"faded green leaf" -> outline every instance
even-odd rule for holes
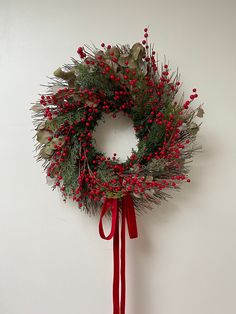
[[[75,75],[74,71],[72,70],[71,70],[67,72],[63,71],[60,67],[56,70],[55,70],[53,74],[55,75],[53,76],[60,78],[64,80],[71,80],[76,78]]]
[[[123,54],[119,57],[118,62],[118,64],[123,67],[127,67],[128,66],[124,63],[129,61],[129,54]]]
[[[145,49],[141,43],[135,43],[132,47],[130,52],[132,56],[132,58],[136,61],[141,59],[143,59],[141,58],[145,56]]]
[[[189,128],[189,130],[192,135],[196,135],[199,130],[199,127],[197,123],[193,122],[191,122]]]
[[[129,68],[133,69],[137,69],[138,67],[138,62],[133,59],[131,55],[129,58],[129,62],[128,60],[129,64],[128,63]]]
[[[196,116],[200,118],[202,118],[205,112],[204,111],[202,108],[203,107],[199,107],[197,110],[197,112]]]
[[[41,123],[40,123],[37,128],[37,130],[41,130],[45,129],[45,121]]]
[[[100,50],[95,54],[95,58],[97,59],[101,56],[104,60],[105,56],[105,55],[103,51],[101,50]]]
[[[110,54],[115,54],[113,55],[117,58],[119,58],[120,54],[120,49],[119,48],[114,46],[115,47],[113,47],[109,50],[108,50]]]
[[[54,151],[54,150],[50,142],[47,146],[46,144],[41,150],[40,149],[39,156],[45,159],[50,159]]]
[[[57,120],[59,119],[55,118],[54,119],[45,121],[45,124],[44,129],[46,129],[50,131],[55,131],[58,127],[58,122]]]
[[[52,132],[51,132],[48,130],[42,129],[38,131],[36,135],[37,139],[37,141],[41,144],[47,144],[48,142],[48,138],[52,136]]]
[[[34,105],[29,109],[35,112],[39,112],[43,110],[44,109],[41,104],[36,104]]]
[[[106,193],[106,197],[108,198],[112,198],[116,199],[124,197],[123,196],[123,192],[122,191],[116,192],[110,192],[110,191]]]

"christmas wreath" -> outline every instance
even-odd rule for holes
[[[142,210],[153,202],[158,203],[169,196],[168,191],[173,188],[178,189],[182,181],[191,182],[187,175],[189,169],[188,164],[197,148],[194,144],[199,127],[193,120],[195,116],[202,117],[204,110],[200,107],[194,110],[190,106],[197,96],[195,88],[187,101],[182,97],[178,102],[175,98],[180,86],[179,75],[171,72],[167,64],[159,66],[155,51],[148,41],[148,32],[145,28],[144,40],[134,44],[131,48],[127,45],[118,45],[114,46],[101,44],[102,50],[87,46],[78,48],[79,60],[72,59],[72,63],[56,70],[49,84],[49,90],[33,107],[37,141],[38,159],[42,161],[48,177],[54,180],[53,187],[59,187],[65,198],[70,197],[88,212],[96,213],[100,207],[104,198],[120,198],[128,193],[132,196],[137,211]],[[135,132],[138,139],[138,147],[124,163],[120,163],[115,153],[111,159],[95,148],[93,136],[93,132],[104,113],[110,114],[114,117],[120,112],[132,119]]]
[[[101,49],[87,46],[77,48],[79,60],[72,58],[72,63],[56,70],[48,85],[48,91],[32,106],[37,142],[36,147],[38,160],[42,160],[49,181],[62,192],[64,199],[70,198],[77,202],[80,207],[89,213],[101,213],[99,231],[102,238],[114,240],[114,265],[113,302],[114,314],[125,313],[125,222],[127,222],[130,238],[138,237],[135,211],[141,211],[151,205],[169,197],[170,189],[179,189],[183,181],[191,182],[188,176],[189,165],[193,155],[199,148],[195,142],[200,125],[194,121],[195,117],[201,118],[204,112],[201,106],[194,109],[192,103],[198,96],[194,87],[188,99],[176,96],[180,87],[179,74],[171,71],[168,64],[159,65],[156,51],[148,41],[148,31],[145,27],[143,40],[133,45],[109,45],[101,44]],[[121,162],[115,153],[111,158],[96,149],[93,133],[104,114],[110,114],[114,119],[119,112],[133,120],[133,125],[138,142],[137,149],[133,149],[132,153],[125,162]],[[111,212],[112,223],[110,235],[105,236],[102,220],[104,215]],[[119,210],[122,215],[121,244],[121,270],[119,266]],[[120,270],[121,272],[121,300],[119,300],[119,292]]]

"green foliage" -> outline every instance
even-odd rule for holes
[[[117,179],[117,175],[112,170],[108,168],[105,162],[103,162],[99,167],[97,171],[97,175],[99,179],[103,182],[107,182],[107,183],[111,181],[112,180]]]
[[[61,172],[60,172],[63,178],[63,183],[65,187],[65,191],[67,195],[71,195],[76,188],[78,184],[78,178],[79,174],[78,167],[78,153],[80,146],[80,142],[79,144],[78,140],[74,139],[75,140],[71,143],[71,147],[65,160],[61,165]]]
[[[97,66],[94,67],[92,72],[91,69],[85,64],[81,63],[76,66],[76,70],[79,74],[76,78],[76,82],[75,84],[84,88],[91,89],[95,89],[96,91],[100,91],[104,92],[107,96],[108,97],[112,97],[113,95],[113,91],[114,87],[113,83],[102,74],[100,68]]]

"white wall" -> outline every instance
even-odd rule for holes
[[[175,194],[173,199],[138,219],[139,239],[128,242],[128,287],[127,314],[236,314],[235,290],[236,286],[236,200],[235,196],[236,154],[235,128],[236,110],[235,98],[236,42],[235,1],[225,0],[133,1],[94,1],[0,0],[0,86],[1,116],[0,131],[1,143],[0,164],[1,170],[0,185],[0,314],[63,314],[68,313],[103,314],[112,312],[111,288],[112,272],[112,243],[100,239],[98,233],[98,218],[89,217],[82,213],[74,206],[64,205],[57,192],[52,192],[45,182],[45,177],[39,164],[33,159],[32,126],[29,106],[43,89],[38,84],[47,82],[46,75],[50,76],[55,69],[75,55],[78,46],[91,41],[98,45],[102,40],[108,43],[132,43],[141,39],[145,25],[150,25],[150,35],[161,57],[167,56],[174,68],[179,66],[186,95],[193,86],[199,89],[200,102],[204,101],[206,114],[199,138],[205,150],[194,161],[191,172],[192,184],[183,186],[182,192]]]

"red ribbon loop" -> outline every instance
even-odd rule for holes
[[[125,246],[126,248],[125,239],[125,224],[127,219],[127,224],[130,238],[132,239],[138,237],[136,218],[135,214],[135,210],[133,200],[130,194],[126,194],[122,199],[122,208],[121,206],[122,214],[121,239],[121,268],[120,270],[119,237],[119,212],[118,199],[106,198],[103,205],[100,218],[99,225],[99,232],[101,237],[106,240],[109,240],[113,238],[113,250],[114,266],[113,289],[113,314],[125,314],[126,285],[125,256]],[[110,210],[112,214],[111,229],[110,233],[106,236],[104,231],[103,224],[103,216]],[[121,298],[119,301],[120,275],[121,271]]]
[[[116,199],[108,199],[106,198],[103,205],[100,218],[99,225],[99,231],[101,238],[106,239],[104,240],[109,240],[113,238],[115,233],[116,224],[118,212],[118,200]],[[111,233],[107,236],[105,236],[103,225],[103,218],[104,216],[110,209],[112,213]]]

